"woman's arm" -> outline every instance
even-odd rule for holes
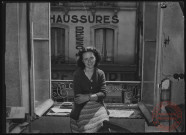
[[[90,100],[90,98],[89,94],[82,94],[81,89],[82,89],[80,85],[80,81],[83,81],[79,79],[81,78],[78,76],[78,72],[75,72],[73,76],[73,80],[74,86],[73,84],[74,94],[74,102],[77,104],[81,104],[86,102]]]
[[[80,80],[78,76],[78,72],[76,72],[78,71],[74,72],[73,77],[73,86],[74,94],[74,98],[77,94],[81,94]]]
[[[93,101],[99,101],[103,100],[106,96],[107,91],[106,90],[106,82],[105,75],[103,71],[101,71],[100,74],[99,78],[100,77],[98,80],[99,82],[98,81],[99,85],[99,92],[95,93],[96,94],[91,94],[90,96],[90,100]]]
[[[99,78],[98,80],[99,88],[99,92],[98,92],[94,94],[83,94],[81,93],[81,89],[79,83],[80,85],[79,79],[80,79],[75,73],[74,78],[74,92],[75,100],[74,98],[75,103],[79,104],[89,101],[102,101],[106,96],[107,91],[106,90],[105,74],[104,73],[101,69],[99,73],[98,72],[99,76],[98,74]]]

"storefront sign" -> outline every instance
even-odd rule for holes
[[[52,15],[51,18],[51,22],[54,23],[103,23],[107,24],[114,23],[119,23],[119,20],[117,15],[109,16],[111,15],[80,15],[82,16],[74,15]]]
[[[82,26],[77,26],[75,27],[76,35],[76,49],[78,49],[78,50],[82,49],[84,44],[83,45],[84,39],[84,27]]]

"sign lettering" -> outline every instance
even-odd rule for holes
[[[110,16],[108,15],[83,15],[79,16],[75,15],[51,15],[51,22],[54,23],[80,23],[78,22],[83,23],[108,23],[106,24],[113,23],[119,23],[119,20],[117,15]]]
[[[76,29],[76,49],[80,50],[81,48],[82,50],[84,43],[83,45],[84,39],[84,27],[82,26],[77,26],[75,27]]]

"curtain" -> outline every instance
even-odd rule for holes
[[[102,59],[104,55],[103,43],[104,45],[103,41],[104,43],[103,38],[103,29],[96,29],[95,32],[95,46],[97,50],[101,53]]]
[[[114,37],[113,30],[111,29],[106,29],[106,33],[105,31],[106,35],[106,41],[105,39],[106,42],[105,47],[106,45],[105,49],[106,47],[106,56],[105,54],[106,58],[106,61],[113,61],[113,54],[114,46],[113,48],[114,44]]]
[[[114,31],[113,29],[103,28],[99,28],[101,29],[96,29],[95,32],[95,46],[97,50],[101,53],[102,58],[102,62],[112,61],[113,63],[113,57],[114,53],[113,55],[114,49]]]
[[[52,28],[51,33],[51,56],[55,57],[54,56],[56,57],[54,58],[52,58],[52,63],[56,63],[53,61],[56,61],[58,63],[64,63],[65,61],[65,57],[69,57],[67,56],[65,56],[65,29],[61,28]]]

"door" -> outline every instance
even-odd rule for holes
[[[155,90],[156,82],[156,78],[155,80],[156,74],[156,56],[158,55],[157,52],[157,12],[158,6],[157,2],[144,2],[143,9],[143,36],[142,55],[142,100],[148,107],[152,112],[153,109],[155,104],[156,96],[156,88]]]
[[[32,85],[31,94],[31,102],[32,117],[34,112],[35,113],[42,104],[51,98],[50,95],[51,87],[51,70],[50,43],[50,3],[30,3],[30,17],[31,41],[31,73],[32,77],[31,81],[32,81],[31,87]]]

